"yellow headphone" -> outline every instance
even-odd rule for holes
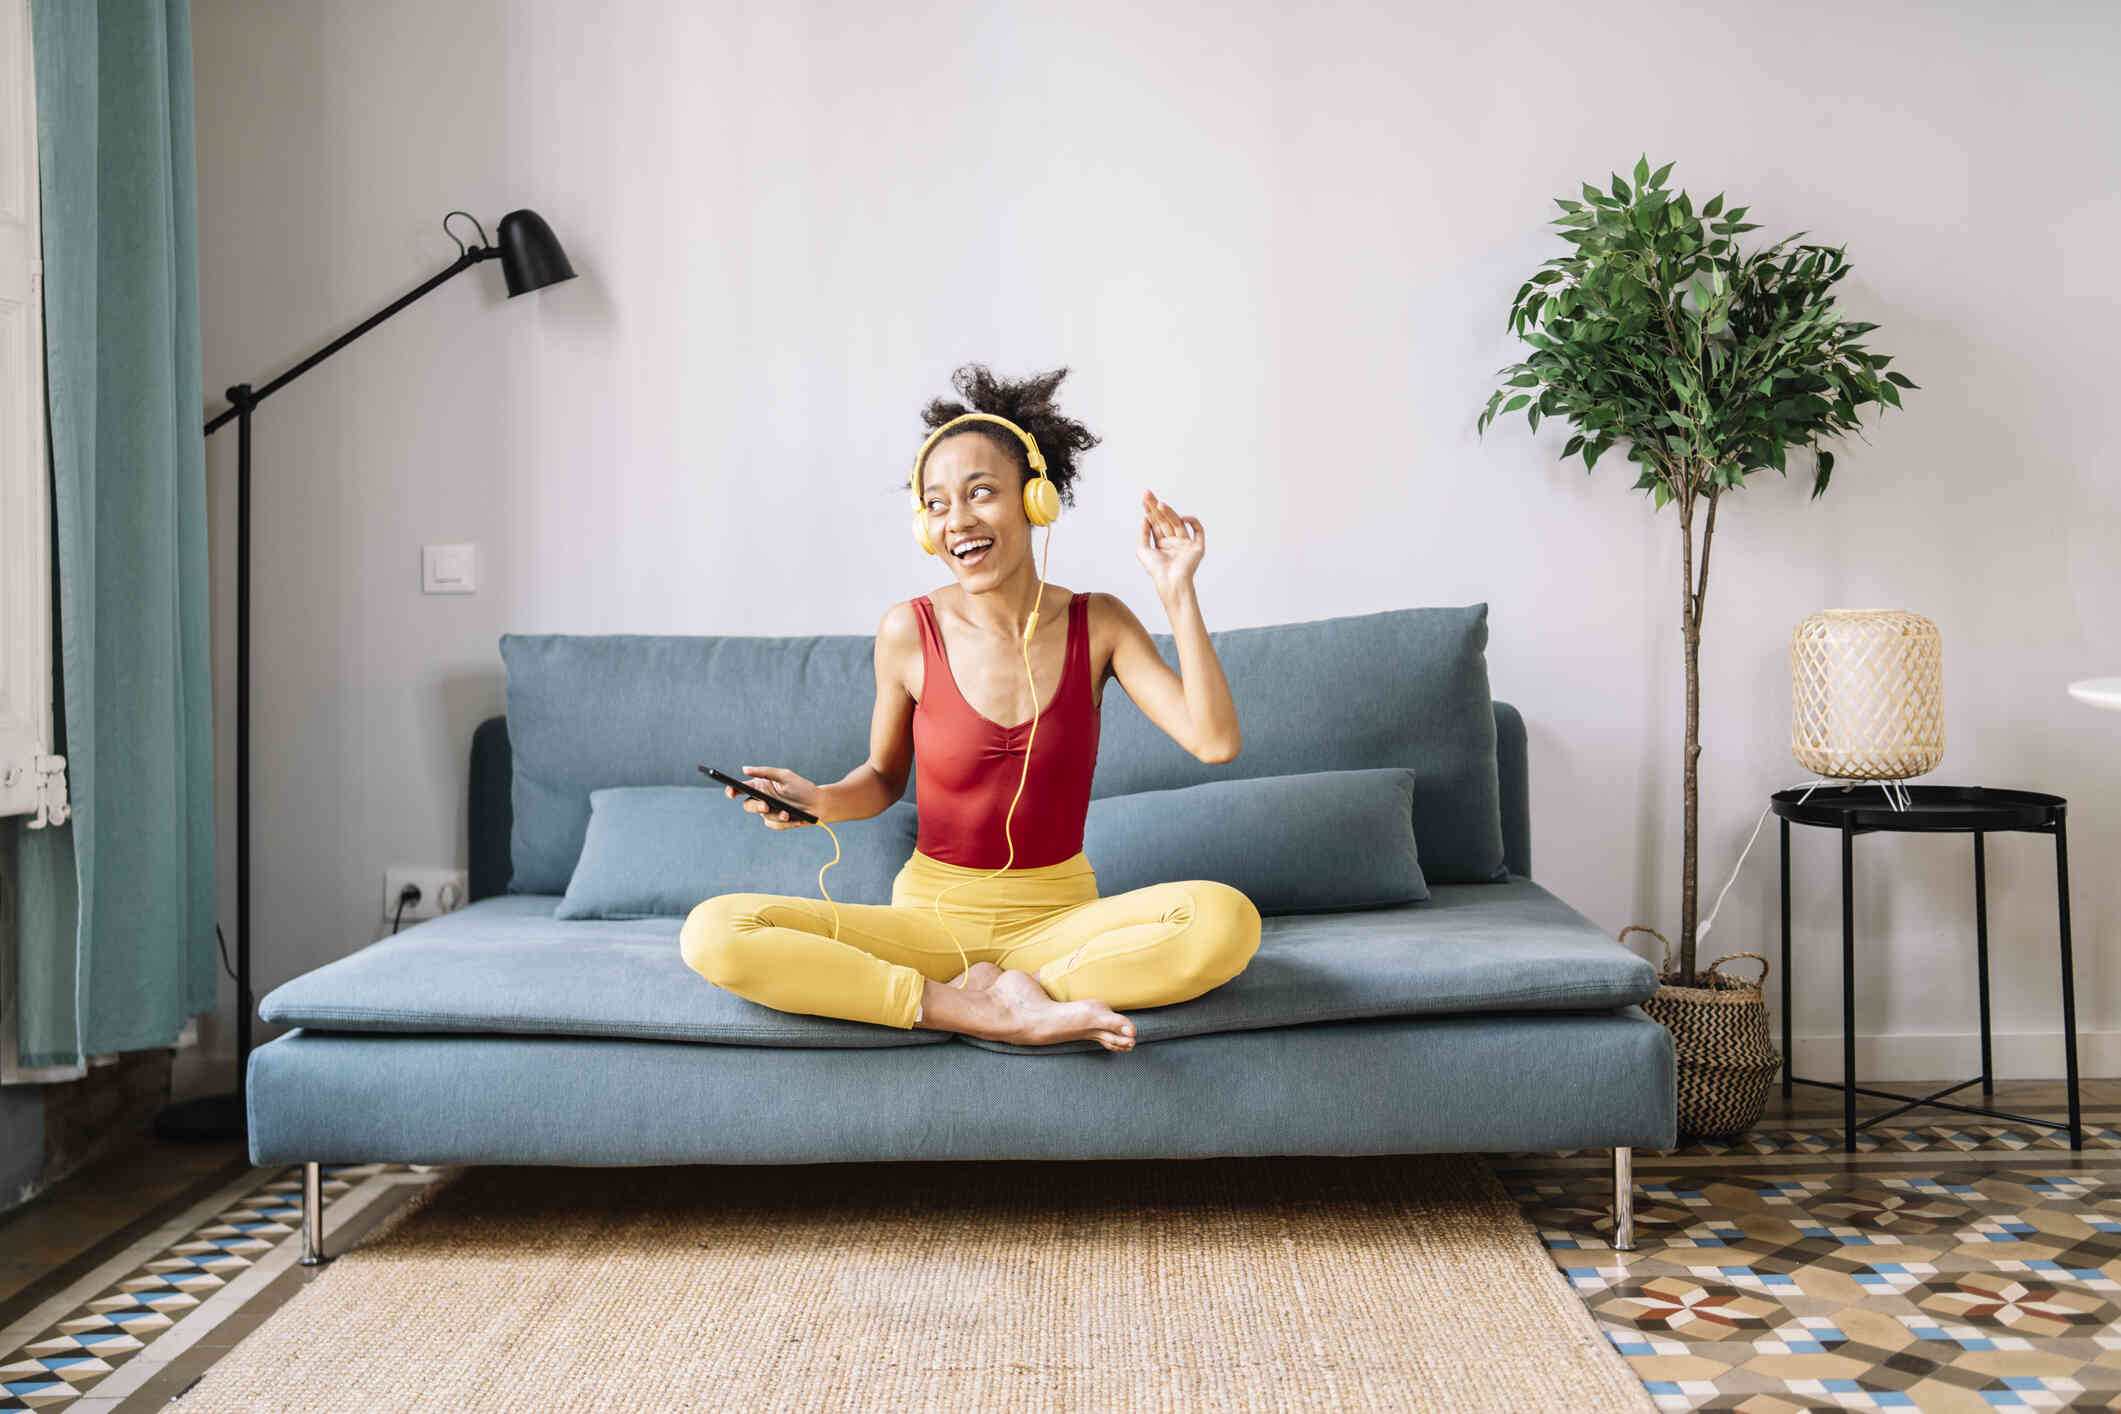
[[[1008,429],[1022,441],[1034,476],[1025,483],[1023,493],[1025,515],[1033,526],[1047,526],[1057,520],[1061,507],[1057,486],[1045,476],[1046,463],[1033,437],[1008,419],[988,413],[974,412],[957,416],[934,430],[923,444],[914,463],[909,487],[914,511],[914,536],[921,549],[932,555],[942,554],[927,530],[925,503],[921,495],[919,480],[925,457],[935,441],[950,428],[966,421],[979,420],[994,422]]]

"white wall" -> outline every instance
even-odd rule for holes
[[[1530,722],[1537,877],[1605,927],[1677,924],[1682,699],[1675,514],[1653,516],[1617,452],[1593,473],[1557,461],[1565,424],[1473,426],[1498,369],[1525,351],[1503,328],[1512,291],[1561,245],[1552,200],[1647,155],[1696,196],[1751,205],[1748,249],[1796,231],[1849,249],[1840,303],[1923,389],[1843,444],[1829,495],[1809,502],[1809,458],[1756,478],[1721,516],[1704,642],[1703,907],[1774,789],[1806,778],[1787,752],[1789,631],[1818,607],[1900,606],[1930,615],[1944,633],[1948,747],[1935,779],[2067,793],[2086,1073],[2121,1074],[2120,719],[2068,699],[2068,680],[2121,670],[2121,494],[2099,401],[2111,383],[2121,26],[2106,5],[1604,6],[1226,7],[630,3],[194,0],[205,386],[262,381],[454,259],[441,214],[538,209],[563,240],[581,279],[510,302],[492,265],[465,274],[267,401],[255,436],[253,921],[257,993],[374,940],[386,865],[463,863],[469,734],[505,703],[497,635],[521,632],[870,633],[886,605],[945,581],[910,545],[897,480],[923,432],[917,410],[970,358],[1012,374],[1069,363],[1063,404],[1104,437],[1053,546],[1056,582],[1120,593],[1158,632],[1168,629],[1130,549],[1145,484],[1208,527],[1200,594],[1211,629],[1488,600],[1492,686]],[[1972,1074],[1974,1010],[1969,842],[1880,836],[1859,841],[1859,1022],[1871,1075]],[[2005,1073],[2060,1074],[2051,842],[2015,834],[1989,849],[1999,1063]],[[234,946],[234,436],[212,441],[224,926]],[[1839,1034],[1836,840],[1798,834],[1800,1034]],[[1705,951],[1775,951],[1775,850],[1770,824]],[[477,541],[486,583],[469,599],[418,593],[420,543]],[[233,1054],[233,984],[208,1051]],[[733,535],[771,550],[790,573],[729,549]],[[1811,1073],[1838,1074],[1838,1042],[1821,1042]],[[226,1061],[189,1088],[226,1088]]]

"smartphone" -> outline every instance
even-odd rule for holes
[[[742,793],[766,803],[771,810],[784,811],[793,819],[808,823],[819,823],[813,814],[760,790],[737,778],[703,764],[697,768],[713,779]]]

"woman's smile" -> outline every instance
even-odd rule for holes
[[[995,542],[994,537],[976,534],[965,536],[959,541],[953,542],[952,556],[960,565],[970,568],[991,557]],[[975,547],[961,552],[956,548],[960,545]]]

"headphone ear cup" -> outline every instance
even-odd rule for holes
[[[1049,478],[1041,475],[1025,483],[1024,491],[1025,512],[1028,519],[1033,526],[1046,526],[1057,520],[1061,507],[1057,487]]]
[[[913,514],[913,534],[918,545],[926,554],[935,555],[937,550],[929,534],[924,511],[916,509]]]

